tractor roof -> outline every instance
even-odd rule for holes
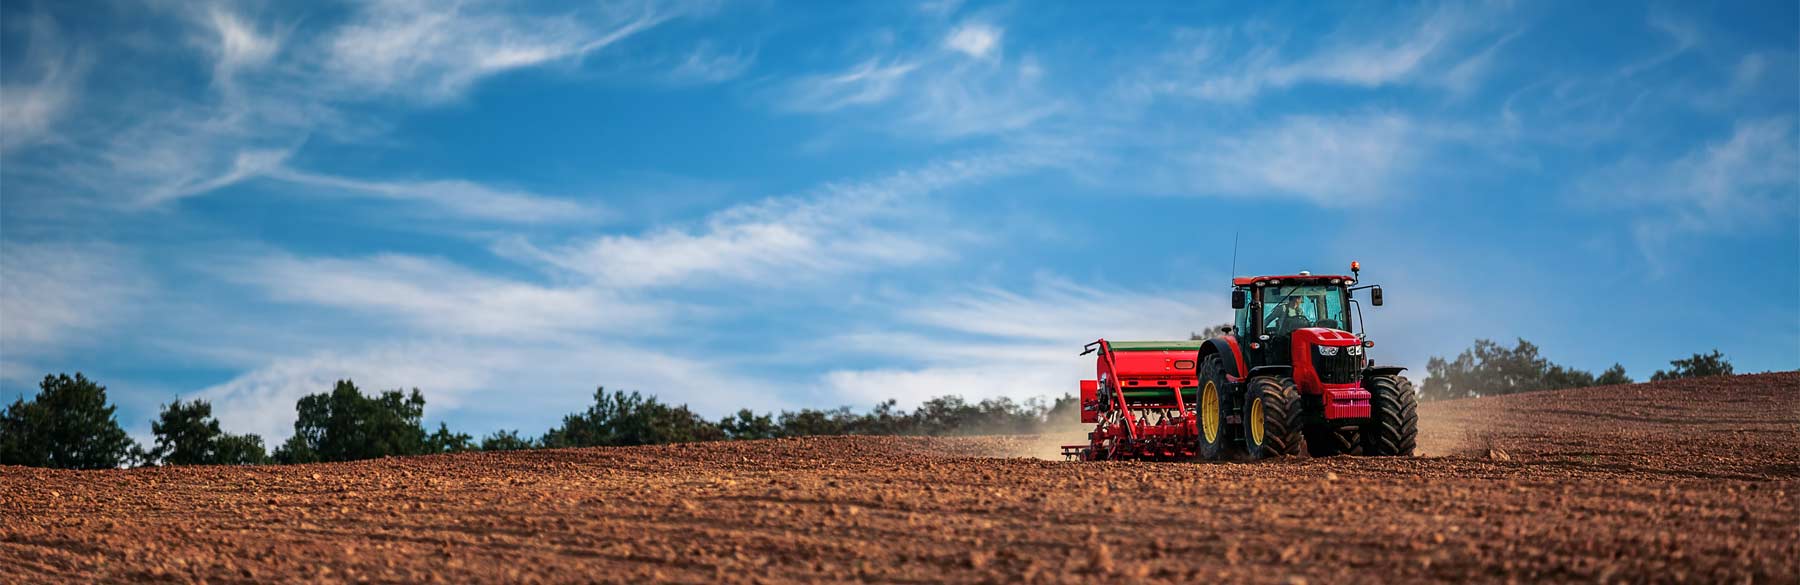
[[[1160,350],[1181,351],[1199,350],[1207,342],[1203,340],[1183,340],[1179,341],[1108,341],[1108,345],[1112,351],[1156,351]]]
[[[1333,279],[1354,282],[1354,276],[1336,275],[1312,274],[1314,275],[1274,275],[1270,276],[1234,277],[1231,282],[1235,286],[1251,286],[1258,282],[1280,281],[1285,282],[1303,282],[1309,284],[1318,284],[1327,283]]]

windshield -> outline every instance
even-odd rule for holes
[[[1266,332],[1272,335],[1287,334],[1296,329],[1307,327],[1321,327],[1348,331],[1348,322],[1342,288],[1337,286],[1312,285],[1287,287],[1271,286],[1262,288],[1262,321]]]

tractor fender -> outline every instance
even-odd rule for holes
[[[1398,375],[1407,368],[1396,366],[1378,366],[1368,368],[1363,371],[1363,378]]]
[[[1243,357],[1235,339],[1229,336],[1222,336],[1207,341],[1198,352],[1196,360],[1203,361],[1208,355],[1219,354],[1224,368],[1224,373],[1228,376],[1241,379],[1244,363]]]
[[[1247,377],[1265,376],[1288,377],[1292,376],[1293,367],[1288,365],[1266,365],[1251,368]]]

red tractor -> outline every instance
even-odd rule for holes
[[[1227,459],[1240,452],[1252,459],[1299,454],[1303,448],[1314,457],[1341,454],[1409,456],[1414,452],[1417,429],[1416,398],[1411,382],[1400,374],[1405,368],[1376,365],[1365,351],[1375,345],[1364,332],[1356,291],[1368,290],[1370,305],[1382,306],[1382,290],[1378,285],[1356,286],[1361,266],[1352,261],[1350,276],[1308,274],[1233,278],[1231,301],[1237,319],[1216,338],[1190,341],[1096,341],[1087,345],[1081,356],[1098,351],[1096,379],[1081,381],[1081,421],[1096,424],[1087,444],[1063,446],[1064,456],[1084,460],[1130,460]]]

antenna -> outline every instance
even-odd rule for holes
[[[1227,278],[1236,278],[1236,272],[1235,267],[1238,248],[1238,240],[1239,232],[1234,230],[1232,265],[1231,271]]]

